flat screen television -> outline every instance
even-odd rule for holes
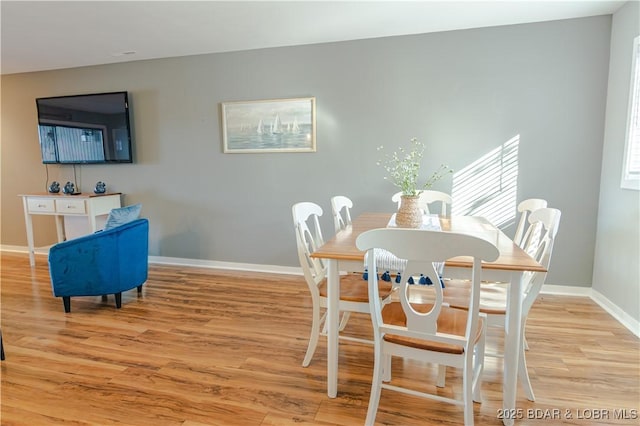
[[[40,98],[36,99],[39,136],[43,164],[88,164],[133,163],[132,142],[127,92],[104,93]]]

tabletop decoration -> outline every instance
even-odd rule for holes
[[[64,186],[62,190],[64,194],[71,195],[75,193],[75,184],[69,181],[64,185]]]
[[[56,181],[54,181],[49,185],[48,190],[48,192],[51,193],[59,193],[60,191],[60,183]]]
[[[420,193],[424,190],[432,187],[434,183],[440,180],[447,174],[454,172],[447,165],[443,164],[429,176],[423,184],[419,186],[419,177],[422,159],[425,149],[425,144],[414,137],[410,141],[411,146],[409,150],[401,146],[390,155],[386,154],[384,160],[377,163],[385,169],[388,175],[383,179],[388,180],[402,191],[401,202],[395,220],[398,227],[417,228],[421,226],[423,218],[423,211],[419,201]],[[382,150],[384,146],[379,146],[378,151]]]
[[[94,191],[95,194],[102,194],[106,193],[106,183],[105,183],[102,181],[98,181],[95,186]]]

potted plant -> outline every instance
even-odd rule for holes
[[[431,187],[447,174],[454,171],[447,166],[443,164],[420,185],[419,180],[422,159],[426,146],[415,137],[410,140],[410,150],[400,147],[390,155],[386,154],[383,160],[376,163],[385,169],[388,175],[384,177],[401,190],[402,194],[400,206],[396,215],[396,224],[401,227],[418,227],[422,224],[423,214],[419,204],[419,196],[422,191]],[[377,151],[384,150],[381,145]]]

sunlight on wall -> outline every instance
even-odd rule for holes
[[[510,225],[515,222],[518,171],[518,151],[520,135],[516,136],[454,174],[453,178],[452,195],[453,200],[452,215],[462,215],[483,216],[497,226],[501,227]]]

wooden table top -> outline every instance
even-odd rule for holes
[[[439,218],[442,231],[456,232],[475,236],[486,240],[496,245],[500,253],[499,258],[493,262],[483,262],[483,268],[510,271],[526,271],[543,272],[547,270],[517,245],[499,229],[482,217],[464,216],[456,216],[449,218]],[[364,261],[364,252],[357,249],[356,244],[356,238],[362,233],[368,230],[387,227],[392,214],[388,213],[364,213],[355,219],[350,227],[338,233],[312,254],[312,257],[350,261]],[[471,257],[461,256],[447,260],[445,264],[449,267],[472,267],[472,261]]]

